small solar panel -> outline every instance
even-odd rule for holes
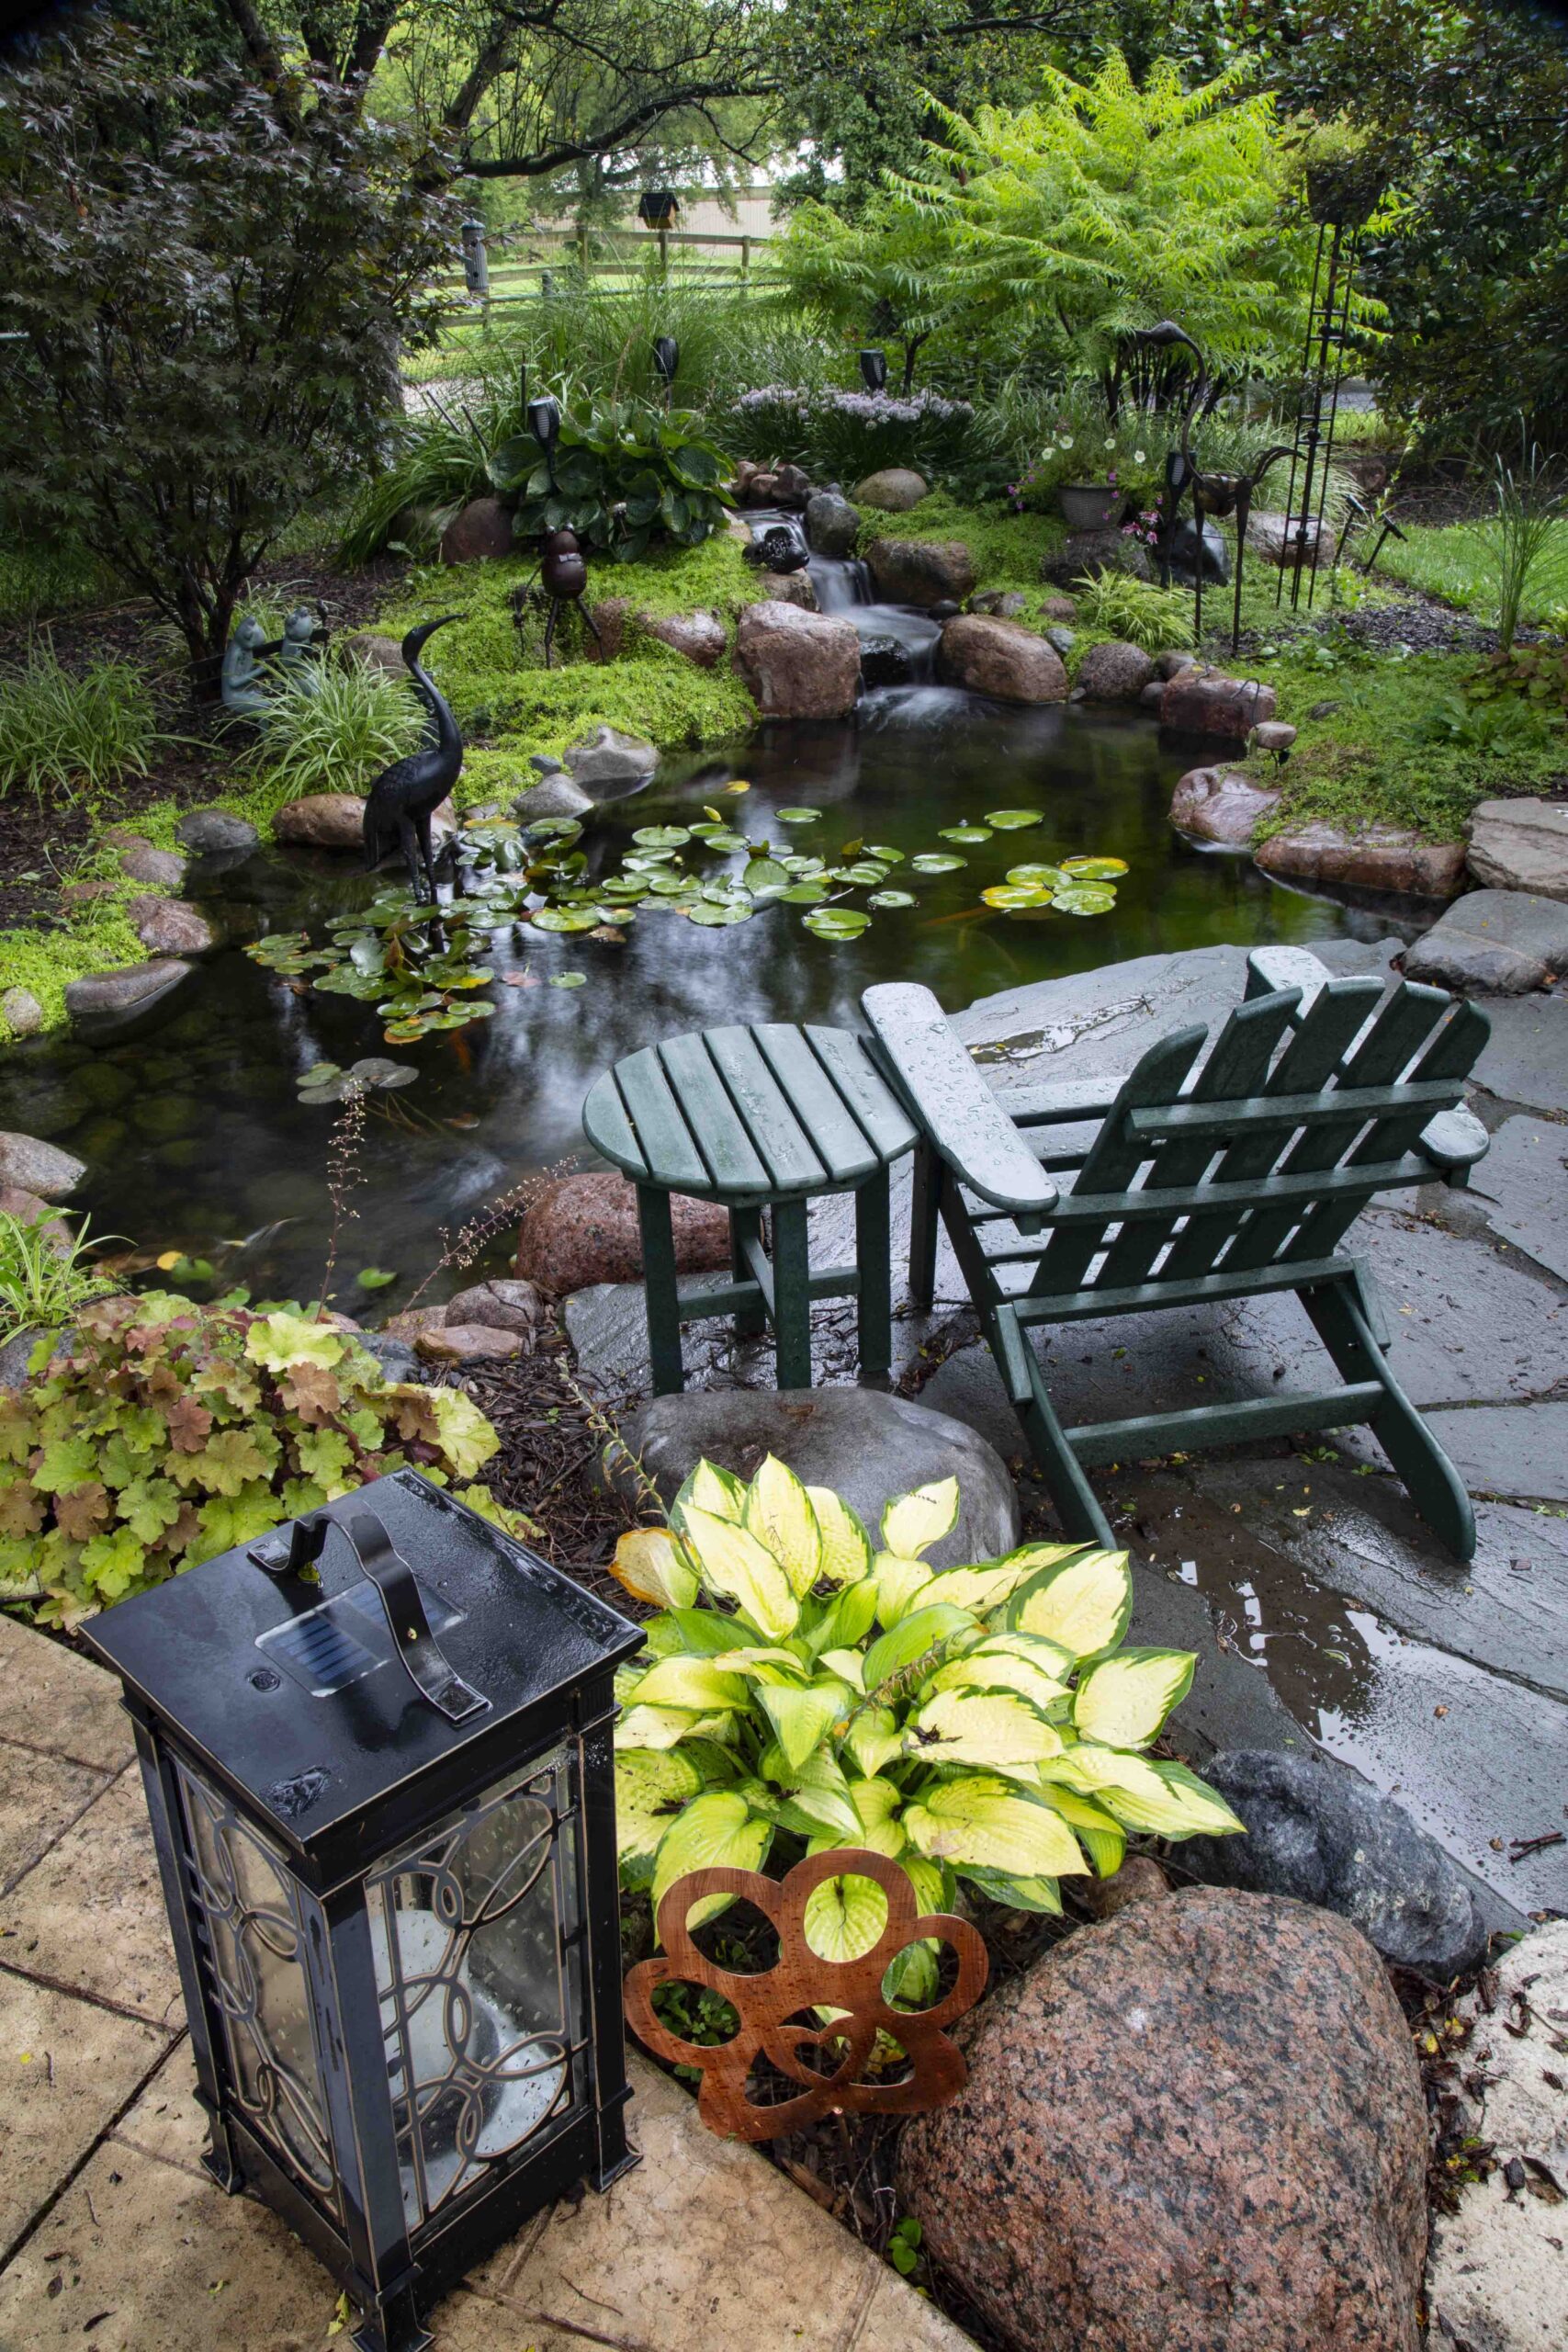
[[[364,1582],[257,1637],[255,1645],[314,1697],[330,1697],[392,1659],[394,1653],[378,1592]],[[436,1596],[423,1578],[418,1580],[431,1626],[438,1634],[458,1621],[462,1613]]]

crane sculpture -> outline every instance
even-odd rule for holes
[[[434,632],[464,616],[449,615],[417,627],[405,634],[400,649],[416,694],[431,717],[421,748],[385,769],[372,784],[364,807],[363,833],[367,868],[374,869],[397,845],[402,848],[416,904],[423,899],[421,860],[432,904],[437,898],[431,843],[431,820],[435,809],[453,789],[462,768],[463,742],[452,710],[418,658]]]

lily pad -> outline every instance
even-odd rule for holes
[[[778,821],[791,825],[804,825],[818,821],[823,813],[819,808],[806,807],[791,807],[778,809],[775,813]]]
[[[912,893],[897,889],[875,891],[867,899],[868,908],[882,910],[908,908],[918,903]]]
[[[861,860],[847,865],[831,869],[831,878],[841,884],[858,887],[874,887],[885,880],[886,869],[884,865],[868,860]]]
[[[756,896],[780,896],[789,886],[789,876],[784,867],[769,857],[758,857],[750,860],[744,869],[741,878],[743,887]]]
[[[1130,869],[1126,862],[1115,857],[1099,856],[1085,856],[1066,859],[1062,862],[1062,871],[1084,882],[1108,880],[1126,875]]]
[[[864,845],[864,856],[880,861],[886,865],[903,862],[905,854],[898,849],[886,845],[868,843]]]
[[[968,861],[952,854],[929,852],[917,854],[909,861],[911,871],[926,875],[940,874],[957,870],[964,866]]]
[[[420,1074],[415,1067],[378,1057],[369,1057],[356,1060],[346,1074],[367,1084],[383,1090],[395,1090],[413,1082]],[[488,982],[491,975],[481,975],[481,982]]]
[[[688,828],[678,826],[655,826],[637,829],[632,835],[634,842],[646,848],[664,849],[680,847],[691,840],[692,834]]]
[[[835,941],[845,941],[856,938],[869,927],[871,918],[863,912],[838,907],[823,907],[803,917],[804,926],[819,937]]]
[[[568,970],[550,976],[548,984],[554,989],[573,989],[586,985],[587,974],[577,970]]]
[[[993,837],[989,826],[971,824],[940,829],[939,838],[966,845],[980,845]]]
[[[1051,904],[1058,910],[1079,916],[1098,915],[1111,910],[1117,902],[1114,891],[1102,885],[1070,886],[1052,893]]]
[[[749,920],[754,910],[750,905],[739,903],[734,900],[714,901],[704,898],[687,910],[688,920],[700,927],[715,927],[730,926]]]
[[[781,894],[783,902],[802,905],[818,905],[829,896],[826,881],[808,878],[797,882]]]
[[[982,901],[992,908],[1007,911],[1016,911],[1047,906],[1052,903],[1050,891],[1037,887],[1005,884],[988,888],[981,892]]]
[[[574,933],[592,929],[602,918],[598,909],[580,907],[547,907],[535,911],[531,918],[534,926],[547,933]]]
[[[1007,871],[1006,880],[1008,884],[1023,888],[1043,889],[1048,892],[1061,887],[1064,876],[1064,869],[1045,864],[1021,865]]]
[[[372,1266],[367,1266],[361,1269],[355,1277],[357,1286],[367,1291],[374,1291],[388,1286],[397,1280],[397,1272]]]
[[[679,896],[694,889],[695,886],[688,875],[661,871],[651,877],[650,889],[654,895],[668,897]]]
[[[994,829],[1005,831],[1020,830],[1043,821],[1043,812],[1037,809],[1010,808],[987,813],[985,821]]]

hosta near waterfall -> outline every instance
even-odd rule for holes
[[[670,1884],[702,1865],[762,1868],[781,1834],[812,1852],[866,1847],[902,1863],[926,1911],[949,1905],[959,1879],[1013,1906],[1056,1913],[1061,1877],[1119,1869],[1128,1829],[1174,1838],[1242,1828],[1223,1800],[1183,1766],[1145,1753],[1192,1679],[1192,1653],[1122,1646],[1133,1603],[1127,1555],[1074,1544],[1028,1544],[1000,1560],[936,1571],[923,1557],[957,1523],[957,1480],[924,1486],[887,1505],[877,1551],[855,1513],[829,1488],[807,1487],[772,1456],[750,1484],[704,1460],[680,1490],[667,1529],[643,1529],[621,1540],[615,1570],[630,1591],[662,1607],[648,1626],[649,1656],[622,1671],[616,1774],[623,1883],[650,1888],[655,1909]],[[875,1944],[886,1914],[880,1888],[849,1874],[820,1887],[806,1913],[809,1940],[825,1958],[850,1959]],[[904,1957],[899,1990],[924,1998],[935,1959],[919,1949]]]

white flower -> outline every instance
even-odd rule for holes
[[[1106,449],[1113,449],[1116,446],[1116,437],[1114,434],[1106,437],[1104,444]]]
[[[1074,446],[1072,435],[1065,435],[1058,446],[1062,452],[1069,452]]]
[[[1137,449],[1134,452],[1134,462],[1140,464],[1146,462],[1145,452],[1141,449]]]

